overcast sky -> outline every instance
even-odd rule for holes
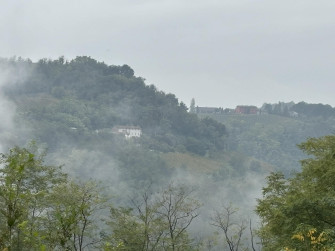
[[[55,59],[63,55],[68,59],[81,55],[86,55],[109,64],[127,64],[135,70],[135,74],[146,79],[146,83],[156,85],[159,90],[173,93],[188,106],[193,96],[198,106],[234,107],[242,104],[259,106],[266,102],[291,101],[329,104],[335,107],[335,0],[329,0],[194,0],[48,0],[0,0],[0,57],[20,56],[34,61],[43,58]]]

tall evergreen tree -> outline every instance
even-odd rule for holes
[[[196,113],[195,103],[195,99],[193,97],[190,104],[190,108],[189,112],[192,113]]]

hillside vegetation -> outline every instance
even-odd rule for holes
[[[0,206],[0,249],[11,250],[195,250],[254,250],[262,247],[266,250],[333,250],[335,236],[333,228],[334,195],[331,189],[334,163],[334,136],[306,139],[332,133],[335,128],[334,108],[327,105],[299,103],[264,104],[260,114],[251,115],[214,113],[205,115],[190,113],[185,105],[172,94],[167,94],[146,83],[144,79],[136,76],[130,66],[111,66],[88,57],[78,57],[68,62],[63,57],[56,60],[41,60],[35,63],[29,60],[15,59],[0,59],[2,101],[6,101],[8,114],[3,114],[9,121],[0,125],[1,147],[19,145],[2,154],[0,160]],[[142,137],[126,139],[125,135],[115,133],[114,126],[141,126]],[[262,222],[256,239],[255,208]],[[312,156],[302,162],[302,172],[298,171],[299,159],[306,159],[305,153]],[[23,148],[24,141],[32,139],[38,141]],[[265,175],[268,181],[261,198],[261,187],[265,182]],[[42,148],[47,148],[50,154],[46,155]],[[300,146],[303,153],[295,145],[304,141]],[[297,173],[290,176],[292,169]]]
[[[153,166],[157,164],[162,167],[169,166],[185,166],[185,159],[195,159],[199,156],[205,156],[204,161],[217,161],[219,167],[224,167],[226,173],[237,173],[249,170],[268,170],[274,167],[287,173],[300,167],[298,160],[305,156],[295,146],[309,137],[318,137],[332,133],[335,129],[335,109],[328,105],[300,103],[292,103],[264,104],[259,115],[228,114],[194,114],[187,111],[187,107],[172,94],[167,94],[159,90],[153,85],[147,85],[143,78],[135,76],[133,69],[126,65],[121,66],[109,65],[84,56],[68,61],[61,57],[56,60],[42,59],[35,63],[29,60],[17,59],[1,59],[0,66],[8,76],[4,89],[5,93],[17,105],[16,122],[30,129],[28,138],[33,138],[46,145],[51,152],[70,147],[78,147],[90,150],[96,150],[112,156],[127,170],[132,170],[134,166]],[[142,137],[134,141],[126,142],[118,136],[111,133],[111,128],[120,125],[140,126],[143,132]],[[198,165],[193,161],[187,161],[206,171],[209,164],[202,163]],[[125,156],[132,151],[133,161]],[[164,158],[157,153],[177,153],[167,154]],[[141,145],[141,149],[134,148],[136,144]],[[166,156],[170,157],[174,161],[168,160]],[[145,176],[147,171],[140,175]],[[218,168],[208,168],[214,170]],[[181,162],[177,163],[178,158]]]
[[[332,111],[335,110],[328,105],[315,104],[308,104],[302,102],[292,106],[291,111],[295,110],[300,112],[296,116],[292,117],[287,113],[264,112],[260,114],[249,115],[243,114],[206,114],[208,115],[199,114],[199,117],[209,117],[218,121],[226,125],[228,134],[226,142],[226,150],[239,152],[246,155],[266,162],[276,167],[277,170],[280,170],[288,174],[293,170],[297,170],[300,165],[298,161],[306,157],[296,146],[311,137],[318,137],[328,135],[335,132],[335,116]],[[314,107],[318,107],[318,112],[314,112]],[[280,103],[272,106],[273,107],[279,106]]]
[[[134,72],[128,65],[118,66],[109,65],[84,56],[67,61],[62,57],[56,60],[42,59],[35,63],[29,60],[17,59],[0,59],[1,68],[7,76],[3,89],[5,95],[16,105],[15,127],[22,129],[13,132],[15,140],[10,141],[9,146],[14,142],[25,145],[23,139],[29,140],[33,139],[49,150],[48,159],[52,162],[69,167],[68,172],[83,179],[94,178],[121,181],[132,187],[137,187],[144,182],[162,185],[168,183],[175,170],[183,168],[189,172],[196,170],[208,174],[217,180],[226,180],[230,177],[242,175],[251,169],[255,172],[272,169],[267,164],[235,153],[224,155],[227,138],[227,134],[225,125],[210,118],[199,119],[196,115],[188,112],[188,108],[173,95],[158,90],[155,86],[146,84],[143,78],[135,76]],[[143,132],[141,137],[125,140],[124,136],[112,133],[113,126],[140,126]]]
[[[214,151],[222,151],[224,144],[225,126],[211,119],[199,119],[193,114],[187,113],[187,107],[172,94],[166,94],[152,85],[146,85],[143,78],[135,76],[133,69],[126,65],[120,66],[110,66],[88,57],[78,57],[69,62],[61,58],[57,60],[41,60],[36,63],[26,60],[1,60],[0,66],[12,73],[6,84],[5,93],[17,104],[19,113],[22,119],[34,129],[34,135],[40,140],[47,143],[49,148],[57,147],[65,142],[85,144],[85,142],[94,140],[97,130],[110,129],[118,125],[132,125],[141,127],[145,135],[141,143],[151,149],[165,152],[174,151],[186,151],[201,155]],[[106,137],[112,141],[112,135],[105,135],[99,138],[100,143]],[[20,72],[24,72],[21,78],[14,77]]]

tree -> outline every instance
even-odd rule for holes
[[[45,202],[46,198],[55,184],[60,183],[65,181],[66,176],[61,172],[59,167],[47,166],[43,164],[43,160],[44,154],[38,154],[37,149],[33,143],[29,148],[25,148],[15,147],[10,150],[8,154],[1,154],[0,164],[2,167],[0,170],[0,249],[6,248],[11,249],[20,250],[24,247],[33,249],[42,245],[40,241],[41,239],[42,227],[39,223],[41,222],[43,213],[49,206]]]
[[[335,174],[334,170],[335,162],[335,135],[318,138],[312,138],[298,146],[306,153],[314,157],[306,159],[301,162],[302,170],[296,174],[292,178],[286,179],[281,173],[272,173],[268,178],[268,184],[263,190],[263,198],[258,201],[256,211],[261,218],[263,226],[259,229],[259,234],[262,240],[263,250],[279,250],[283,248],[302,250],[331,250],[334,246],[333,242],[335,235],[334,231],[335,223]],[[316,239],[321,236],[323,237],[318,239],[318,244],[307,240],[312,237]],[[302,241],[302,237],[307,241]]]
[[[246,228],[247,227],[246,222],[242,221],[238,223],[234,221],[233,216],[238,212],[238,208],[233,208],[232,205],[227,205],[229,206],[224,206],[222,211],[215,211],[213,217],[212,215],[212,220],[211,225],[212,225],[222,230],[224,235],[224,238],[227,244],[230,251],[238,251],[240,247],[241,249],[242,243],[241,244],[242,236]]]
[[[55,249],[55,247],[59,247],[63,250],[83,250],[87,247],[96,244],[101,240],[93,233],[96,229],[99,218],[97,218],[97,213],[104,208],[104,200],[100,195],[99,190],[96,183],[92,181],[81,183],[77,183],[73,181],[68,181],[70,182],[60,184],[54,188],[48,199],[49,205],[49,209],[46,213],[46,239],[48,242],[50,249]]]
[[[193,97],[190,104],[190,107],[189,112],[192,113],[196,113],[195,103],[195,99]]]
[[[171,250],[190,250],[192,245],[187,233],[188,228],[192,222],[198,215],[198,210],[201,204],[190,195],[193,193],[184,187],[171,185],[166,189],[159,193],[154,194],[147,191],[137,199],[132,201],[132,207],[126,208],[123,207],[111,209],[111,220],[109,224],[113,233],[106,239],[105,250],[134,250],[138,251]]]
[[[188,189],[183,186],[177,186],[169,185],[167,189],[163,191],[159,200],[161,206],[158,212],[163,218],[165,222],[168,234],[167,238],[166,247],[174,251],[177,250],[186,250],[191,247],[187,234],[187,229],[195,218],[199,215],[198,211],[201,206],[200,202],[196,200],[192,197],[193,191]]]
[[[160,205],[155,201],[151,192],[146,191],[136,199],[131,199],[131,207],[127,208],[122,207],[118,208],[111,207],[111,220],[109,223],[113,231],[113,233],[108,241],[110,249],[115,248],[122,243],[122,248],[126,248],[126,250],[142,251],[157,250],[161,247],[161,240],[163,239],[166,227],[165,226],[162,217],[157,212]]]
[[[111,213],[110,220],[108,224],[111,228],[112,233],[109,236],[105,237],[103,249],[106,250],[125,250],[130,251],[145,250],[142,248],[146,245],[145,240],[143,233],[143,226],[141,222],[138,218],[133,212],[132,208],[125,208],[123,207],[117,208],[111,207]]]
[[[232,251],[245,250],[249,250],[249,244],[247,244],[247,241],[250,241],[251,250],[256,251],[255,247],[254,238],[255,236],[252,227],[251,218],[249,222],[250,240],[246,235],[247,222],[244,218],[240,219],[238,213],[238,209],[233,207],[232,204],[223,206],[221,210],[215,210],[211,218],[211,225],[219,229],[223,233],[223,237],[225,244],[226,242],[225,249]]]
[[[8,154],[1,154],[0,164],[2,168],[0,170],[0,250],[65,250],[82,250],[86,247],[93,244],[99,240],[94,229],[97,221],[95,217],[97,212],[104,204],[99,193],[97,186],[94,182],[78,183],[68,180],[66,175],[62,173],[60,167],[48,166],[43,164],[44,153],[40,154],[33,143],[29,148],[14,147]]]

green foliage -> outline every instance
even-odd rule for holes
[[[296,104],[293,102],[288,103],[280,102],[276,104],[266,104],[268,103],[263,104],[262,109],[261,107],[261,112],[265,113],[278,115],[285,116],[290,117],[288,116],[299,117],[307,117],[311,118],[311,117],[327,119],[335,116],[335,108],[333,108],[329,105],[319,104],[309,104],[305,102],[300,102]]]
[[[268,178],[268,185],[263,190],[263,199],[258,201],[257,212],[262,219],[263,225],[259,233],[260,237],[262,238],[264,250],[279,250],[285,247],[297,250],[313,250],[314,246],[309,243],[306,247],[306,242],[301,242],[300,238],[293,238],[293,236],[302,235],[312,229],[320,233],[327,233],[327,237],[320,239],[318,245],[320,249],[324,248],[328,248],[333,244],[335,221],[334,204],[334,186],[335,174],[334,170],[335,162],[335,136],[332,135],[319,138],[312,138],[304,143],[300,144],[300,148],[306,153],[314,157],[302,161],[302,171],[298,173],[291,179],[285,179],[283,175],[278,173],[271,174]]]
[[[235,151],[273,165],[276,169],[281,171],[286,175],[290,174],[293,170],[299,169],[299,161],[307,156],[295,146],[304,141],[309,137],[318,137],[330,134],[335,130],[335,117],[331,117],[326,120],[317,118],[289,117],[279,116],[271,114],[247,115],[212,114],[210,117],[226,125],[228,134],[225,138],[224,142],[226,151]]]
[[[7,154],[1,154],[1,165],[4,165],[0,170],[0,223],[0,233],[1,237],[0,248],[15,248],[21,249],[21,245],[27,245],[33,247],[40,242],[41,237],[39,234],[41,229],[39,225],[41,218],[40,216],[48,206],[45,201],[50,191],[55,184],[65,180],[65,175],[61,173],[58,167],[47,166],[43,165],[43,155],[38,156],[33,153],[37,151],[35,147],[31,145],[31,150],[24,148],[15,147]],[[30,231],[23,231],[29,228]]]
[[[133,251],[140,250],[144,247],[146,243],[146,239],[145,239],[143,226],[137,217],[134,216],[131,209],[123,208],[111,208],[111,220],[109,224],[113,230],[113,233],[105,245],[105,250],[112,250],[119,246],[122,242],[122,249],[119,247],[120,250],[130,250],[128,251],[135,250]]]
[[[52,192],[48,198],[49,206],[47,214],[47,221],[45,222],[46,230],[46,238],[49,248],[53,249],[58,246],[65,250],[82,250],[86,247],[95,244],[97,237],[93,235],[98,219],[96,213],[104,207],[104,201],[99,193],[97,186],[94,182],[78,183],[71,181],[68,182],[60,184],[54,187]]]
[[[10,150],[8,154],[1,154],[0,185],[0,249],[17,250],[83,250],[84,247],[93,244],[97,237],[94,231],[94,227],[96,223],[95,214],[104,204],[94,182],[81,183],[77,183],[68,180],[65,174],[61,172],[60,167],[47,166],[43,164],[43,160],[44,154],[39,154],[36,147],[33,145],[29,148],[24,148],[16,147]]]
[[[109,223],[112,229],[112,233],[110,237],[106,239],[105,250],[134,250],[138,251],[143,250],[147,251],[152,250],[192,250],[193,245],[187,233],[187,229],[192,222],[198,215],[198,210],[200,206],[199,202],[193,198],[190,191],[184,187],[170,186],[160,193],[154,194],[145,192],[136,199],[132,200],[132,207],[128,208],[111,208],[111,220]]]
[[[12,98],[19,107],[20,117],[33,127],[35,136],[43,142],[47,142],[49,147],[54,148],[67,139],[72,142],[79,144],[93,136],[96,130],[110,129],[116,125],[139,125],[150,140],[153,150],[174,151],[185,149],[196,154],[204,155],[209,151],[223,150],[223,137],[225,133],[224,126],[208,119],[201,122],[195,114],[187,113],[187,107],[172,94],[166,94],[152,85],[146,85],[143,78],[134,76],[134,71],[128,65],[118,66],[109,66],[85,56],[75,58],[69,62],[62,57],[56,60],[49,60],[43,59],[35,63],[28,61],[2,61],[3,68],[10,64],[13,71],[18,71],[23,67],[31,73],[18,85],[12,82],[7,84],[5,90],[6,94]]]
[[[122,172],[121,178],[128,182],[136,187],[140,187],[139,183],[144,182],[151,184],[154,180],[156,184],[162,185],[167,182],[166,176],[168,178],[171,174],[171,170],[157,152],[153,151],[149,151],[141,147],[130,144],[127,144],[117,152],[117,158],[120,163],[120,168]]]
[[[304,102],[300,102],[300,103],[294,105],[291,109],[293,111],[304,116],[311,117],[320,117],[324,119],[335,116],[335,108],[333,108],[329,105],[317,104],[308,104]]]

